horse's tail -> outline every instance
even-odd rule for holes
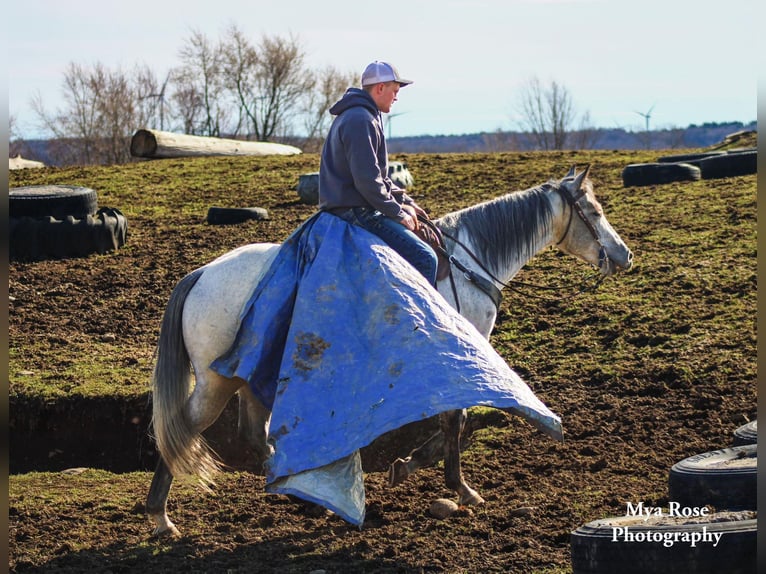
[[[161,456],[173,476],[178,477],[189,475],[197,477],[202,487],[208,490],[213,483],[213,477],[222,467],[200,434],[191,428],[183,408],[188,398],[191,381],[191,364],[189,355],[183,339],[182,324],[182,314],[186,298],[204,271],[200,268],[188,274],[176,286],[172,292],[162,321],[156,355],[156,360],[152,377],[153,405],[152,423],[156,445]]]

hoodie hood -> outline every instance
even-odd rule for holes
[[[351,87],[345,93],[329,110],[330,114],[337,116],[350,108],[360,106],[367,108],[373,115],[379,115],[379,110],[373,99],[365,90]]]

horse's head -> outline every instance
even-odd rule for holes
[[[557,189],[563,201],[563,217],[558,218],[556,233],[559,238],[557,244],[562,250],[598,267],[602,274],[609,275],[621,270],[628,270],[632,267],[633,254],[605,217],[602,207],[593,194],[592,183],[588,177],[590,164],[583,171],[577,174],[573,165],[568,174],[558,183]]]

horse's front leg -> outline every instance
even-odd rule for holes
[[[459,493],[459,505],[475,505],[484,503],[484,499],[475,491],[467,485],[462,474],[460,459],[460,441],[467,417],[466,409],[449,411],[440,414],[440,420],[444,437],[445,482],[447,487]]]

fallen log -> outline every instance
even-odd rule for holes
[[[34,168],[41,168],[46,167],[44,163],[39,161],[29,160],[21,157],[20,154],[15,157],[11,158],[9,156],[9,170],[21,169]]]
[[[301,149],[289,145],[266,142],[257,142],[181,134],[155,130],[139,129],[132,138],[130,150],[133,157],[152,158],[170,158],[207,156],[264,155],[293,155],[301,153]]]

